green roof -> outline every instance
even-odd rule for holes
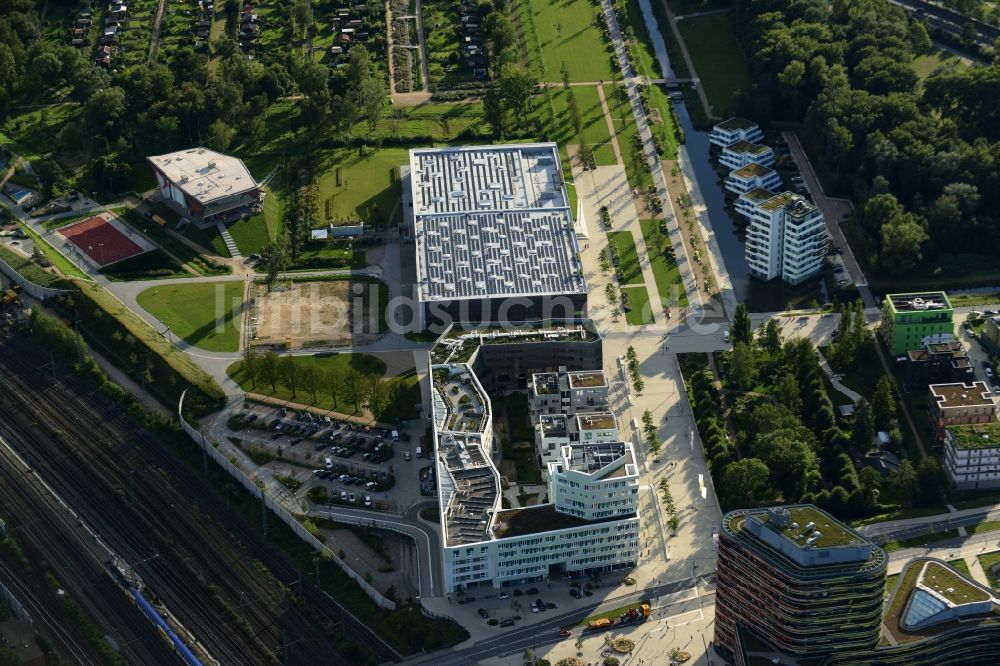
[[[765,201],[772,198],[777,195],[772,191],[762,188],[756,188],[742,195],[741,198],[752,202],[756,202]]]
[[[971,582],[952,568],[936,562],[929,562],[924,570],[919,582],[922,586],[935,592],[951,603],[957,605],[985,601],[993,598],[986,591]]]
[[[743,167],[734,171],[732,175],[742,178],[751,178],[761,176],[765,176],[773,172],[773,170],[756,163],[751,163]]]
[[[756,123],[746,119],[738,117],[734,117],[717,124],[716,127],[726,131],[730,131],[744,129],[749,129],[756,126]]]
[[[859,544],[868,541],[845,525],[813,506],[803,505],[785,507],[790,512],[792,523],[796,523],[799,527],[795,528],[790,525],[782,529],[771,524],[772,528],[781,533],[791,542],[801,547],[806,547],[806,540],[812,533],[805,533],[805,526],[811,522],[815,524],[814,530],[821,532],[820,538],[813,542],[810,548],[816,549]],[[757,515],[762,520],[769,523],[767,513],[764,511]],[[795,538],[800,535],[804,535],[802,539]]]
[[[984,423],[952,426],[948,429],[952,436],[958,449],[973,449],[1000,448],[1000,422]]]
[[[795,195],[791,192],[783,192],[760,204],[760,208],[769,212],[774,212],[787,206]]]
[[[756,155],[763,154],[771,149],[767,146],[753,143],[745,140],[741,140],[734,143],[726,148],[725,150],[737,153],[746,153]]]

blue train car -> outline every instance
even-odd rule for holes
[[[142,611],[172,645],[174,649],[189,666],[203,666],[202,662],[194,655],[186,645],[167,624],[160,614],[144,596],[134,587],[130,585],[127,590]]]

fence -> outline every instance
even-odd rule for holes
[[[218,464],[235,479],[241,483],[249,493],[259,500],[293,530],[297,536],[309,544],[318,551],[327,553],[334,562],[363,589],[376,604],[386,610],[396,610],[396,604],[384,596],[354,571],[327,546],[308,531],[298,519],[282,506],[274,501],[266,491],[257,485],[256,479],[250,477],[238,466],[224,456],[222,452],[206,439],[202,433],[186,422],[183,416],[183,407],[186,390],[181,396],[178,406],[178,415],[181,426],[185,433],[196,443]]]
[[[0,257],[0,271],[6,275],[12,280],[20,284],[24,292],[33,297],[39,300],[43,300],[63,294],[70,293],[69,290],[51,288],[41,286],[29,281]]]

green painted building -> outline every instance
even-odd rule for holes
[[[898,294],[887,294],[883,302],[882,311],[881,334],[893,355],[900,355],[910,351],[924,348],[922,340],[928,336],[947,334],[954,335],[953,315],[955,311],[944,291]]]

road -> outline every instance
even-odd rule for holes
[[[925,20],[933,26],[958,37],[962,37],[966,24],[972,24],[976,32],[976,42],[979,46],[992,47],[996,40],[1000,35],[1000,29],[982,22],[955,11],[921,0],[890,0],[893,4],[902,7],[913,14],[915,18]]]

